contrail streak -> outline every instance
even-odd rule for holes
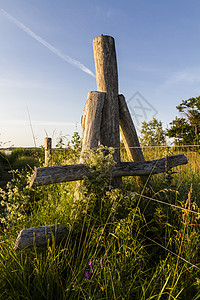
[[[36,34],[27,27],[21,22],[16,19],[11,15],[4,10],[2,9],[0,9],[3,14],[18,27],[34,39],[46,47],[53,53],[64,60],[65,61],[75,66],[93,77],[95,77],[94,73],[89,69],[78,61],[74,59],[67,55],[62,54],[59,50],[47,42],[42,38]]]

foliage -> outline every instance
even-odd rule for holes
[[[132,206],[132,200],[126,192],[122,192],[118,189],[112,189],[112,175],[111,171],[116,163],[113,158],[114,150],[113,148],[104,147],[101,144],[97,150],[90,149],[85,151],[84,155],[85,163],[89,171],[90,176],[85,178],[83,182],[77,186],[77,191],[79,195],[74,203],[74,209],[81,207],[81,212],[80,216],[82,219],[85,213],[92,215],[92,217],[96,224],[104,224],[108,218],[112,221],[115,221],[127,215]]]
[[[9,156],[9,160],[11,164],[15,162],[16,160],[17,159],[21,157],[31,157],[37,159],[43,154],[43,150],[42,148],[40,149],[36,148],[38,149],[32,148],[28,149],[24,148],[16,148],[15,150],[14,148]]]
[[[60,136],[58,139],[56,146],[56,151],[55,149],[52,155],[52,164],[55,165],[75,164],[79,162],[81,150],[81,139],[79,134],[77,133],[79,132],[74,132],[74,134],[72,137],[71,144],[69,141],[67,144],[67,148],[65,145],[66,136]]]
[[[200,133],[200,96],[195,98],[190,98],[187,100],[182,100],[182,103],[176,107],[183,117],[179,118],[177,117],[170,123],[171,127],[167,130],[167,135],[174,138],[175,144],[190,145],[199,143]]]
[[[180,105],[176,106],[180,113],[184,114],[191,125],[194,126],[195,130],[194,130],[196,135],[200,133],[200,96],[195,98],[190,98],[187,100],[182,100],[182,102]]]
[[[17,170],[13,170],[12,173],[13,177],[11,181],[9,181],[4,189],[0,188],[0,224],[5,230],[11,226],[18,223],[22,224],[25,220],[25,215],[30,215],[32,207],[32,203],[37,199],[38,194],[38,190],[30,190],[29,185],[30,179],[32,175],[32,172],[25,170],[20,172]]]
[[[162,127],[162,123],[155,118],[152,119],[152,120],[147,123],[148,122],[144,121],[142,123],[142,127],[140,133],[141,134],[140,137],[141,146],[156,146],[165,144],[165,133]]]
[[[124,178],[122,189],[112,189],[111,169],[114,165],[113,156],[113,149],[100,147],[97,151],[91,150],[85,154],[86,163],[91,175],[79,184],[72,182],[31,189],[27,186],[32,173],[14,171],[13,179],[5,189],[0,190],[2,204],[1,217],[2,224],[0,236],[0,299],[131,299],[141,299],[145,300],[156,299],[187,299],[196,300],[200,298],[199,286],[200,282],[199,271],[195,266],[199,267],[199,219],[200,205],[199,199],[200,189],[199,184],[200,176],[199,153],[188,151],[187,156],[190,164],[176,168],[170,179],[164,174],[156,175],[151,178],[156,192],[151,199],[145,198],[143,194],[139,195],[135,192],[135,179],[131,177]],[[13,247],[18,233],[23,227],[32,227],[58,223],[66,224],[69,231],[65,240],[59,245],[52,244],[40,249],[36,248],[16,252]],[[72,161],[77,161],[80,154],[80,147],[77,147],[77,153],[71,145],[69,150],[61,149],[53,156],[56,165],[56,157],[64,162],[70,161],[72,153]],[[166,155],[172,154],[172,149],[160,148],[155,150],[145,149],[145,158],[154,159]],[[145,216],[145,211],[148,206],[154,206],[155,210],[148,222]],[[152,199],[195,211],[195,214],[165,205]],[[182,257],[191,263],[181,260]]]
[[[18,148],[11,150],[13,151],[9,154],[4,153],[6,152],[0,152],[0,187],[5,187],[8,181],[9,181],[13,178],[12,173],[13,170],[18,170],[22,171],[25,169],[28,171],[33,168],[38,166],[42,163],[41,159],[43,156],[44,151],[41,147],[41,149],[31,149]]]
[[[195,138],[195,134],[193,126],[190,125],[185,119],[186,118],[180,118],[176,117],[170,124],[171,125],[170,129],[167,129],[167,134],[170,138],[174,138],[174,141],[175,145],[192,145],[194,142]]]

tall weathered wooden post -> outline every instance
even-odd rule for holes
[[[105,146],[109,146],[115,148],[114,156],[114,160],[120,165],[120,143],[119,120],[119,113],[118,90],[118,76],[117,63],[114,38],[110,36],[102,35],[97,37],[93,41],[94,56],[96,72],[97,91],[106,93],[106,96],[102,112],[102,116],[100,132],[100,143]],[[122,178],[116,178],[113,186],[119,186]]]

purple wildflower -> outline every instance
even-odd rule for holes
[[[103,266],[103,259],[104,261],[103,256],[100,260],[100,264],[102,268]]]
[[[85,275],[86,279],[90,280],[92,275],[92,273],[90,272],[85,272]]]
[[[88,262],[91,270],[91,273],[95,272],[93,270],[92,261],[90,261]]]

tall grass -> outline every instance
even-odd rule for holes
[[[124,178],[122,189],[111,189],[109,173],[113,165],[112,151],[104,158],[104,151],[100,149],[97,153],[90,152],[87,163],[91,171],[92,178],[79,185],[75,183],[64,183],[31,189],[27,186],[32,172],[15,172],[13,179],[1,193],[0,274],[0,299],[144,299],[200,299],[199,287],[200,283],[199,236],[199,215],[176,209],[143,197],[143,192],[139,190],[133,177]],[[175,168],[172,172],[152,176],[155,193],[151,198],[160,200],[199,212],[200,202],[200,186],[199,153],[187,151],[188,165]],[[65,223],[69,232],[60,245],[55,245],[55,241],[42,248],[25,249],[20,251],[14,251],[14,245],[18,232],[24,228],[45,225]],[[59,150],[53,154],[54,164],[78,163],[80,151],[79,142],[77,139],[74,146],[65,151]],[[171,149],[153,150],[147,149],[144,153],[146,159],[154,159],[173,154]],[[181,257],[190,262],[183,261]]]

